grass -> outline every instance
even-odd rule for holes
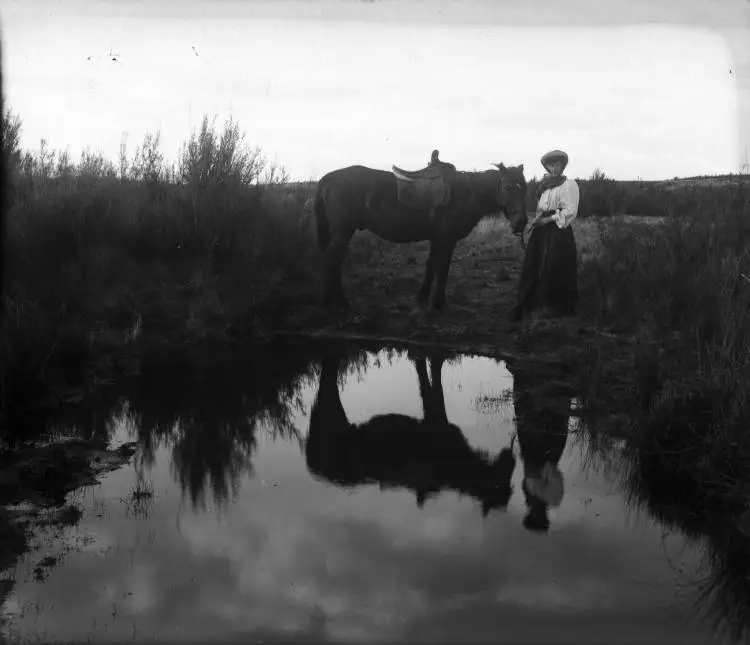
[[[750,444],[745,436],[750,416],[750,245],[750,191],[744,186],[728,188],[705,187],[698,201],[656,231],[634,234],[631,229],[610,225],[603,231],[601,252],[582,268],[581,279],[587,290],[589,323],[617,334],[612,343],[592,349],[589,359],[589,399],[614,400],[607,393],[619,393],[622,407],[633,416],[633,430],[661,456],[674,473],[687,474],[708,494],[712,488],[719,499],[743,501],[746,486],[742,473],[748,466]]]
[[[166,167],[157,135],[148,135],[130,159],[124,150],[117,165],[88,151],[74,164],[65,153],[49,151],[44,144],[34,153],[19,149],[20,120],[8,111],[3,122],[3,148],[10,170],[2,330],[0,334],[0,453],[44,432],[50,411],[93,392],[114,375],[136,369],[138,355],[155,346],[190,347],[232,341],[261,346],[280,331],[378,336],[431,343],[450,343],[515,355],[518,364],[578,390],[586,409],[621,422],[626,414],[630,436],[655,449],[668,470],[702,486],[728,505],[745,498],[750,460],[748,343],[750,332],[750,190],[742,177],[663,182],[617,182],[599,173],[581,183],[582,203],[575,230],[580,260],[581,311],[577,319],[563,322],[537,317],[514,331],[505,324],[523,253],[502,222],[485,222],[457,248],[448,283],[449,308],[441,314],[415,318],[409,314],[422,275],[428,243],[393,245],[365,232],[354,237],[345,266],[345,287],[353,305],[349,317],[332,319],[319,305],[321,260],[304,204],[314,191],[314,183],[288,183],[283,172],[246,143],[236,123],[228,122],[220,133],[208,120],[184,144],[177,165]],[[664,217],[663,221],[624,217],[632,214]]]
[[[149,482],[143,481],[138,481],[132,486],[127,495],[123,500],[126,503],[137,503],[152,499],[154,495],[153,485]]]
[[[154,497],[154,490],[153,485],[149,482],[144,480],[141,473],[137,473],[137,480],[131,487],[127,495],[120,500],[125,505],[128,516],[135,518],[148,518],[153,505]]]

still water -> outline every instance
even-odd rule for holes
[[[79,524],[53,536],[39,536],[39,546],[1,576],[16,582],[4,605],[6,637],[36,640],[290,640],[342,642],[391,642],[709,643],[710,601],[698,601],[699,590],[709,575],[703,541],[657,523],[628,489],[626,449],[618,441],[593,436],[575,418],[575,401],[540,402],[503,362],[481,357],[423,358],[387,349],[315,358],[289,356],[260,367],[240,359],[197,369],[154,362],[122,386],[116,397],[66,423],[108,433],[114,442],[137,439],[141,448],[130,464],[69,498],[84,511]],[[41,576],[35,568],[43,558],[55,563]],[[145,488],[154,495],[132,495]]]

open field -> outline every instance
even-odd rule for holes
[[[156,138],[148,138],[131,159],[123,157],[118,166],[89,153],[78,163],[52,152],[25,153],[17,147],[19,121],[4,120],[3,141],[12,171],[3,298],[0,459],[10,459],[10,448],[41,433],[49,412],[102,387],[108,377],[127,368],[150,346],[191,347],[208,341],[263,346],[282,333],[366,336],[470,347],[502,356],[547,376],[550,388],[574,391],[603,424],[654,447],[672,471],[704,486],[710,499],[744,505],[750,461],[748,341],[750,337],[750,188],[745,177],[687,182],[616,182],[601,176],[582,182],[581,214],[574,226],[579,250],[580,310],[578,318],[564,322],[536,318],[513,330],[506,322],[523,253],[502,222],[484,222],[457,248],[448,280],[446,311],[414,317],[410,313],[424,269],[428,243],[391,245],[367,233],[356,234],[344,267],[344,286],[353,307],[346,317],[333,317],[320,307],[320,258],[311,220],[302,213],[315,184],[286,184],[280,170],[271,168],[259,153],[243,146],[238,128],[230,125],[222,135],[207,124],[188,141],[177,168],[165,168]]]

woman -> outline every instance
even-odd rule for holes
[[[575,315],[578,295],[577,280],[577,250],[571,224],[577,215],[579,202],[579,189],[576,182],[562,174],[568,162],[568,155],[560,150],[551,150],[540,159],[547,172],[540,183],[536,193],[537,202],[536,217],[532,220],[529,238],[518,288],[516,303],[510,314],[510,322],[519,322],[525,314],[547,305],[558,315]]]

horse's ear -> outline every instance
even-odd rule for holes
[[[502,162],[498,164],[496,163],[492,164],[495,165],[498,169],[502,170],[504,170],[506,169],[503,162],[502,164]]]
[[[519,165],[518,169],[522,172],[524,171],[524,167],[523,163]]]

